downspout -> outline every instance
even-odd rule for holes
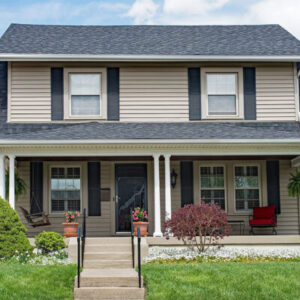
[[[300,62],[298,62],[296,63],[297,71],[298,87],[298,100],[299,104],[298,105],[299,109],[298,114],[298,121],[300,124]],[[300,227],[300,224],[299,225]]]

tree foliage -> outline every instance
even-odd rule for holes
[[[164,225],[164,231],[168,239],[172,233],[178,240],[182,240],[184,244],[192,248],[196,247],[200,253],[207,250],[209,246],[217,244],[219,240],[226,236],[228,236],[231,230],[230,225],[228,224],[226,212],[221,209],[218,205],[203,204],[199,205],[186,205],[183,207],[172,213],[171,219],[167,220]]]
[[[0,258],[10,257],[19,254],[24,253],[27,251],[31,252],[33,248],[30,244],[28,239],[26,235],[27,230],[21,222],[19,216],[15,210],[11,208],[8,202],[0,198]]]

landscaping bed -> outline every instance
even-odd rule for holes
[[[294,262],[245,263],[235,263],[233,262],[223,263],[217,262],[213,263],[181,264],[176,263],[172,264],[148,264],[142,266],[142,272],[147,290],[147,300],[154,300],[159,299],[170,300],[174,300],[178,299],[183,300],[211,300],[215,299],[230,300],[251,300],[255,299],[266,300],[292,300],[299,299],[300,291],[300,262]]]
[[[58,300],[73,299],[73,292],[74,278],[76,275],[76,266],[71,264],[65,265],[61,264],[53,265],[38,265],[14,263],[0,263],[0,299],[30,300],[35,299],[48,300],[60,299]]]

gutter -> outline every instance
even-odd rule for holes
[[[167,139],[169,140],[163,139],[118,139],[120,140],[112,139],[111,140],[107,139],[103,140],[91,139],[83,140],[85,139],[61,140],[0,140],[0,146],[9,145],[65,145],[88,144],[93,144],[97,145],[106,144],[300,144],[300,138],[298,139]]]
[[[4,53],[0,53],[0,61],[89,61],[130,62],[183,62],[220,61],[240,61],[255,62],[259,61],[268,62],[296,62],[300,61],[300,55],[267,56],[267,55],[262,56],[240,55],[233,56],[219,55],[103,55],[75,54],[22,54]]]

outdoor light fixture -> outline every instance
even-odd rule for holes
[[[174,169],[173,168],[171,175],[171,184],[172,188],[175,188],[177,179],[177,175],[178,176]]]

